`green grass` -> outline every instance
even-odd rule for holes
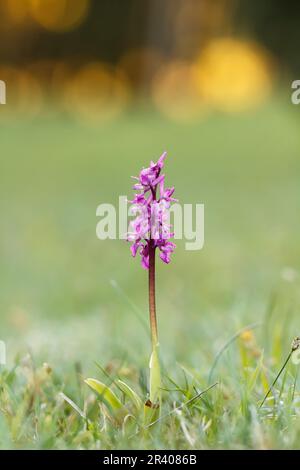
[[[96,129],[81,126],[62,117],[41,119],[37,121],[2,121],[0,131],[1,168],[0,177],[1,242],[0,247],[0,338],[7,343],[8,363],[0,376],[0,448],[235,448],[300,448],[299,387],[296,382],[297,367],[290,363],[277,382],[274,393],[260,410],[259,405],[289,352],[292,339],[299,333],[300,281],[299,209],[300,191],[299,179],[300,161],[299,114],[277,100],[255,113],[234,116],[212,115],[206,121],[185,125],[171,123],[152,113],[136,112]],[[167,181],[176,186],[176,196],[183,202],[203,202],[205,206],[205,248],[199,252],[187,252],[180,241],[170,266],[158,264],[158,316],[164,387],[162,421],[146,433],[129,420],[124,428],[105,419],[99,405],[101,401],[83,382],[90,375],[108,384],[119,378],[126,382],[145,400],[147,395],[148,365],[150,349],[147,302],[147,278],[138,261],[131,258],[127,244],[119,240],[102,242],[96,239],[96,206],[102,202],[117,202],[119,195],[130,194],[130,176],[166,149],[169,153],[166,167]],[[219,383],[200,398],[185,405],[194,395],[208,387],[210,372],[215,363],[211,381]],[[62,398],[62,391],[87,415],[90,425]],[[255,328],[242,336],[237,333],[246,326],[255,324]]]

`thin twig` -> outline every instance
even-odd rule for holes
[[[259,407],[259,409],[262,407],[269,395],[276,383],[286,366],[291,357],[293,350],[291,350],[283,365],[277,375],[269,389]]]
[[[290,352],[288,356],[280,370],[272,384],[265,396],[259,407],[259,409],[262,407],[270,393],[272,389],[275,385],[281,374],[285,368],[291,357],[294,352],[300,348],[300,336],[299,338],[298,336],[293,339]],[[296,378],[295,381],[294,388],[295,390],[296,382]],[[294,396],[294,391],[293,393],[293,398]]]

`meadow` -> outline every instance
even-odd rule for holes
[[[258,407],[290,350],[292,339],[299,334],[300,282],[299,210],[300,192],[299,178],[300,164],[299,110],[278,97],[260,109],[234,115],[211,114],[205,119],[189,124],[169,121],[150,110],[135,110],[96,128],[86,126],[54,112],[37,119],[2,119],[0,127],[0,208],[1,212],[0,249],[0,338],[7,346],[7,365],[0,368],[0,448],[77,449],[155,448],[160,449],[251,449],[300,448],[300,396],[296,365],[288,364],[262,408]],[[96,236],[96,207],[103,202],[117,204],[119,195],[132,195],[130,178],[165,150],[169,151],[166,166],[167,184],[176,186],[176,197],[183,203],[205,203],[205,245],[202,251],[185,251],[183,241],[179,241],[170,265],[157,264],[157,307],[163,376],[163,407],[161,420],[145,432],[130,420],[122,425],[110,421],[103,412],[101,401],[83,381],[88,377],[94,377],[111,386],[122,399],[116,383],[119,378],[129,384],[146,401],[150,344],[148,326],[147,277],[138,260],[131,257],[128,244],[120,240],[99,241]],[[216,383],[214,387],[193,401],[194,396]]]

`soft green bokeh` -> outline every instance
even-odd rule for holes
[[[299,111],[278,99],[264,108],[248,114],[228,116],[212,115],[205,120],[187,125],[169,122],[153,113],[137,112],[124,116],[117,121],[92,129],[63,118],[43,118],[33,121],[2,121],[0,130],[1,168],[0,177],[1,239],[0,264],[0,337],[7,342],[8,366],[13,365],[15,354],[25,355],[30,350],[38,364],[47,361],[57,371],[71,371],[75,362],[80,362],[84,375],[96,372],[95,360],[104,365],[116,359],[132,367],[147,369],[150,351],[149,335],[138,315],[148,321],[147,290],[147,274],[130,255],[129,248],[124,241],[99,241],[96,237],[96,208],[101,202],[117,203],[119,195],[131,195],[131,175],[137,174],[141,167],[167,150],[166,172],[167,183],[176,187],[176,195],[182,203],[205,203],[205,247],[199,252],[186,251],[180,241],[169,267],[158,262],[157,285],[157,306],[162,359],[171,376],[180,375],[178,362],[194,370],[205,380],[219,348],[239,329],[250,323],[263,322],[255,330],[257,345],[276,368],[288,350],[292,337],[299,333],[299,281],[300,247],[299,243],[300,159]],[[235,345],[220,361],[216,370],[217,377],[237,383]]]

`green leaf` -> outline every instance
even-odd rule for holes
[[[153,349],[151,356],[149,365],[150,369],[150,400],[152,404],[156,404],[160,405],[161,401],[161,383],[160,366],[158,354],[158,345],[156,345]]]
[[[117,411],[123,410],[125,409],[123,405],[119,399],[117,397],[111,390],[109,387],[97,380],[92,378],[89,378],[85,380],[86,384],[99,395],[102,400],[111,407],[112,411],[116,412]]]
[[[127,396],[129,400],[133,403],[137,410],[139,410],[142,408],[143,404],[142,400],[140,398],[135,391],[124,382],[120,380],[117,380],[117,384],[123,393]]]
[[[60,395],[64,400],[65,401],[79,414],[82,418],[86,420],[87,419],[85,413],[76,405],[72,399],[67,396],[62,392],[61,391]]]
[[[160,366],[158,354],[158,344],[153,349],[151,356],[149,365],[150,369],[150,388],[149,399],[144,405],[144,425],[148,426],[158,420],[160,415],[161,405],[161,383]]]

